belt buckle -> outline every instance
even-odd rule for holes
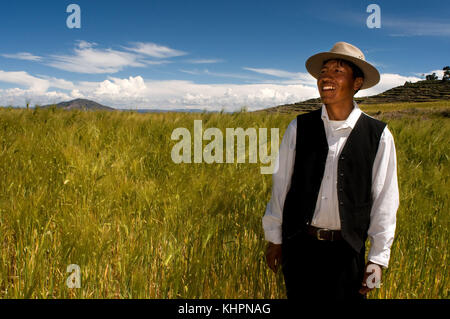
[[[320,233],[323,229],[323,231],[328,231],[329,229],[324,228],[320,228],[316,230],[316,238],[319,240],[326,240],[326,239],[321,237]]]

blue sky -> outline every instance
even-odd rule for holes
[[[359,96],[375,94],[405,82],[421,80],[421,74],[436,71],[449,64],[450,40],[450,2],[441,0],[415,1],[251,1],[218,0],[202,1],[149,1],[139,0],[117,1],[90,0],[52,1],[17,1],[1,4],[0,19],[2,25],[0,48],[0,105],[48,104],[80,97],[93,99],[101,103],[119,108],[197,108],[234,110],[246,105],[250,109],[258,109],[286,103],[291,103],[318,96],[314,80],[307,72],[304,65],[306,59],[316,53],[329,50],[338,41],[350,42],[362,49],[367,59],[377,67],[382,75],[382,80],[375,88],[360,91]],[[381,7],[381,29],[368,29],[366,7],[373,2]],[[68,29],[66,8],[73,2],[81,7],[81,29]]]

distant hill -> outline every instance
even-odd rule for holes
[[[49,105],[41,106],[41,108],[47,108],[55,106],[66,110],[72,110],[76,109],[81,110],[98,110],[121,111],[135,111],[139,113],[154,113],[177,112],[185,112],[194,113],[211,112],[201,109],[117,109],[102,105],[94,101],[89,100],[85,99],[76,99],[71,101],[58,103],[59,104],[53,104]]]
[[[106,106],[105,106],[93,101],[85,99],[76,99],[71,101],[65,102],[63,102],[56,104],[41,106],[41,108],[46,108],[50,107],[55,106],[58,108],[66,109],[67,110],[72,110],[76,109],[81,110],[112,110],[110,111],[116,110],[116,109]]]
[[[141,113],[166,113],[170,112],[185,113],[201,113],[205,112],[208,113],[216,113],[220,111],[211,111],[203,109],[183,109],[177,108],[179,109],[120,109],[120,111],[129,111]],[[228,112],[223,112],[226,113]]]
[[[396,87],[374,96],[364,97],[355,99],[358,104],[384,104],[391,103],[414,102],[430,102],[442,100],[450,100],[450,81],[446,81],[444,82],[440,80],[430,81],[425,80],[413,83],[407,82],[402,86]],[[319,108],[322,104],[320,98],[316,98],[292,104],[287,104],[256,111],[254,112],[273,112],[286,113],[310,111]]]

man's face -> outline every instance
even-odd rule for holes
[[[353,79],[353,73],[351,67],[344,63],[339,64],[337,60],[330,60],[323,65],[317,82],[318,88],[323,104],[336,104],[336,103],[352,101],[355,91],[362,83],[362,78]]]

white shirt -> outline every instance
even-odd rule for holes
[[[373,166],[372,177],[372,194],[373,204],[370,216],[370,223],[368,231],[368,235],[371,245],[368,256],[368,261],[387,267],[389,262],[390,250],[394,237],[396,222],[396,214],[399,204],[399,195],[397,177],[397,164],[395,146],[393,136],[386,125],[382,133]],[[354,100],[354,107],[346,120],[340,121],[329,120],[326,108],[322,103],[322,118],[329,147],[324,173],[311,225],[318,227],[337,230],[341,227],[340,223],[337,190],[337,166],[340,153],[346,141],[362,112]],[[281,234],[282,214],[286,195],[290,187],[295,160],[297,123],[296,117],[289,125],[284,135],[277,158],[279,170],[273,175],[272,196],[267,206],[263,220],[263,226],[266,240],[276,244],[281,244]]]

